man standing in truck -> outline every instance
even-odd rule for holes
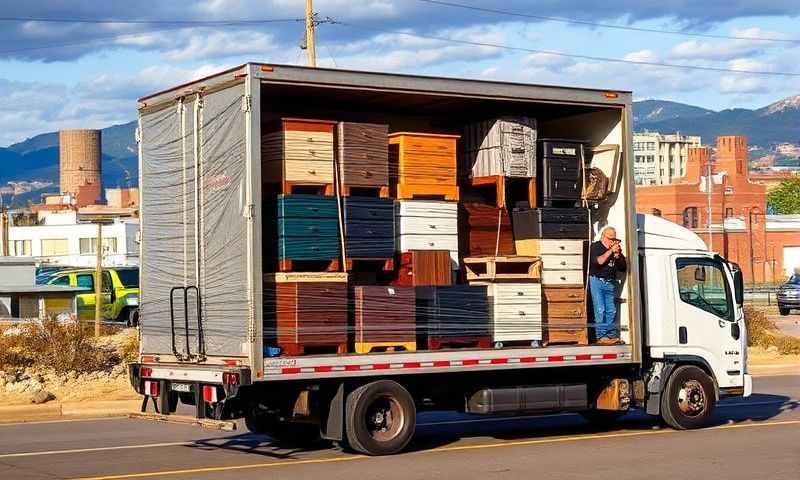
[[[598,345],[612,345],[621,343],[616,323],[616,300],[619,283],[617,279],[617,272],[625,272],[627,267],[626,260],[621,250],[621,241],[616,238],[616,230],[612,227],[608,226],[601,230],[600,239],[591,244],[590,251],[589,283],[592,300],[596,336]]]

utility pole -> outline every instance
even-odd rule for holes
[[[97,222],[96,260],[95,273],[95,336],[100,337],[100,327],[102,308],[102,222]]]
[[[315,31],[315,21],[313,7],[313,0],[306,0],[305,15],[305,33],[306,45],[308,61],[308,65],[312,67],[316,67],[315,36],[314,29]]]
[[[711,226],[712,214],[712,193],[713,183],[711,177],[711,159],[709,155],[706,172],[707,216],[707,225],[708,247],[709,251],[713,251],[713,239]],[[724,212],[723,214],[722,226],[723,228],[723,236],[724,234]]]

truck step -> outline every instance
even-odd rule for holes
[[[146,420],[158,422],[198,426],[206,429],[224,431],[233,431],[237,430],[237,425],[235,421],[228,421],[208,419],[199,419],[194,417],[179,415],[168,415],[146,412],[144,413],[129,413],[128,418],[139,420]]]

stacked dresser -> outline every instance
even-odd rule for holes
[[[454,286],[420,287],[416,289],[416,314],[418,330],[418,343],[425,345],[432,351],[447,347],[468,347],[489,348],[491,339],[492,311],[487,294],[487,286],[452,285]]]
[[[397,234],[397,244],[399,251],[404,252],[415,250],[446,250],[450,252],[451,264],[451,269],[456,270],[458,266],[458,206],[456,202],[432,200],[398,200],[396,204]]]
[[[457,201],[459,197],[459,190],[457,182],[456,146],[459,135],[433,134],[409,132],[397,132],[389,135],[390,161],[390,168],[396,168],[396,195],[398,199],[411,199],[416,197],[441,196],[448,200]]]
[[[350,122],[339,122],[337,126],[337,157],[341,179],[340,185],[343,195],[348,196],[352,187],[385,189],[388,196],[389,176],[388,143],[388,125]]]
[[[284,118],[264,128],[267,132],[262,139],[262,180],[267,186],[276,185],[281,193],[292,193],[294,186],[316,185],[331,188],[334,180],[333,170],[334,148],[334,129],[337,124],[333,121]]]
[[[371,285],[373,286],[353,286],[353,308],[355,331],[355,352],[360,353],[366,353],[378,351],[416,351],[416,298],[415,289],[411,287]]]
[[[395,254],[395,210],[394,201],[389,198],[352,196],[343,198],[346,256],[351,259],[372,259],[377,260],[392,259]]]
[[[542,139],[539,143],[538,161],[542,179],[539,185],[539,198],[544,206],[579,206],[582,192],[583,180],[582,182],[584,155],[583,150],[584,144],[578,141],[555,139]]]
[[[265,204],[265,215],[271,215],[275,222],[265,222],[265,263],[277,264],[277,270],[284,271],[293,269],[293,262],[329,262],[338,258],[340,249],[338,216],[335,197],[318,195],[298,194],[288,195],[280,194]]]

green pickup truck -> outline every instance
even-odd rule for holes
[[[139,321],[139,269],[134,267],[115,267],[102,270],[102,299],[101,310],[103,319],[125,323],[129,326],[137,326]],[[90,320],[95,318],[95,297],[94,288],[95,272],[93,268],[64,270],[55,273],[46,284],[88,288],[88,292],[77,295],[77,306],[79,320]]]

